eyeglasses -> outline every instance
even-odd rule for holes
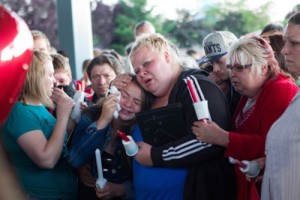
[[[251,64],[241,65],[237,64],[233,66],[228,64],[227,66],[226,64],[226,68],[230,71],[234,71],[233,70],[237,72],[242,72],[243,70],[252,66],[252,62]]]

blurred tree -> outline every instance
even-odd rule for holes
[[[164,19],[163,17],[159,15],[154,16],[150,13],[152,13],[153,8],[147,9],[147,0],[120,0],[118,4],[115,6],[114,13],[114,18],[115,24],[114,35],[112,43],[112,47],[117,51],[122,54],[124,54],[125,48],[126,45],[133,41],[134,37],[133,35],[133,31],[135,24],[143,20],[147,20],[151,22],[156,28],[157,32],[164,34],[169,32],[173,28],[169,23],[169,26],[163,27]]]
[[[50,0],[46,1],[42,0],[30,0],[32,1],[24,0],[3,0],[2,4],[7,8],[15,12],[24,19],[28,26],[31,30],[36,29],[41,31],[45,33],[54,47],[58,47],[58,39],[57,35],[58,27],[57,23],[56,0]]]
[[[196,15],[192,15],[188,10],[182,9],[181,10],[177,10],[178,18],[177,22],[172,21],[168,21],[164,24],[170,24],[175,23],[170,33],[168,34],[170,38],[172,38],[179,48],[191,48],[191,47],[196,45],[201,46],[201,45],[203,38],[208,30],[212,29],[204,23],[203,19],[197,19]]]
[[[113,36],[113,31],[115,27],[114,19],[113,18],[114,10],[114,6],[109,6],[102,3],[102,1],[98,1],[96,2],[92,2],[96,5],[94,9],[92,9],[92,20],[93,38],[93,42],[94,46],[103,49],[111,48],[111,44]]]
[[[298,4],[294,6],[292,10],[288,13],[287,14],[285,17],[285,21],[284,19],[285,24],[287,24],[288,19],[295,13],[299,11],[300,11],[300,4]]]
[[[192,14],[187,10],[182,9],[178,11],[178,18],[175,20],[167,19],[160,15],[153,15],[152,8],[147,8],[147,0],[119,0],[115,5],[105,5],[102,0],[91,0],[93,36],[94,40],[94,46],[102,48],[112,48],[124,55],[124,47],[133,40],[133,28],[136,23],[143,20],[147,20],[153,23],[159,33],[165,35],[181,48],[188,48],[195,45],[201,45],[204,37],[214,30],[229,30],[240,36],[260,29],[270,22],[270,18],[267,14],[271,3],[267,3],[261,6],[254,11],[249,9],[245,4],[245,0],[241,0],[235,3],[228,2],[215,4],[207,8],[204,12]],[[31,29],[37,29],[43,31],[49,38],[53,46],[58,47],[58,39],[57,35],[58,29],[57,25],[56,0],[0,0],[2,4],[14,11],[24,19]]]
[[[176,24],[171,30],[168,35],[174,40],[179,47],[184,48],[190,48],[196,45],[201,46],[204,37],[213,31],[220,30],[227,30],[232,32],[239,36],[249,33],[254,32],[260,29],[270,22],[270,18],[267,14],[271,3],[269,2],[261,6],[254,11],[249,9],[246,5],[245,0],[241,0],[235,3],[232,3],[228,1],[224,3],[220,3],[214,4],[207,8],[204,12],[200,13],[200,12],[193,15],[187,10],[182,9],[177,11],[178,17]]]
[[[265,26],[265,25],[270,23],[270,16],[267,14],[271,4],[271,2],[265,3],[255,10],[250,10],[245,3],[245,0],[241,0],[235,3],[227,2],[220,4],[214,5],[216,6],[211,7],[206,10],[205,20],[207,25],[212,27],[216,30],[227,30],[232,32],[239,36],[259,30]]]

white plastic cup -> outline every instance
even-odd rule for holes
[[[260,172],[260,169],[258,163],[254,161],[248,162],[250,161],[243,160],[242,162],[247,165],[245,168],[241,168],[240,166],[240,170],[251,178],[254,178],[258,176]]]
[[[208,103],[205,99],[204,101],[201,101],[194,103],[193,104],[198,120],[208,119],[211,120],[211,119],[208,107]]]
[[[128,141],[122,140],[122,143],[125,149],[127,155],[130,156],[134,156],[136,155],[138,151],[138,147],[136,143],[135,142],[132,137],[127,135],[127,137],[128,137],[130,141],[126,142]]]

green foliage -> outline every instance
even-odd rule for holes
[[[134,37],[133,34],[133,29],[136,23],[143,20],[148,20],[152,22],[154,19],[151,18],[151,14],[152,10],[147,10],[145,9],[147,1],[148,0],[127,0],[129,1],[120,0],[118,5],[120,9],[115,18],[115,27],[114,31],[115,37],[112,42],[112,47],[118,52],[122,54],[124,53],[124,49],[126,45],[132,41]]]
[[[195,20],[195,16],[191,14],[188,10],[179,10],[178,13],[179,19],[178,17],[177,23],[172,24],[174,25],[172,31],[168,34],[172,39],[173,37],[173,42],[180,48],[189,48],[195,45],[201,45],[202,40],[204,36],[203,30],[205,30],[210,29],[203,22],[203,20],[199,19]]]
[[[208,26],[212,26],[216,30],[226,30],[230,31],[234,33],[238,36],[244,35],[248,33],[254,32],[262,28],[266,25],[270,23],[270,18],[267,14],[271,4],[271,2],[264,4],[255,10],[250,10],[245,3],[245,0],[241,0],[236,3],[225,2],[224,4],[215,5],[207,10],[205,19]]]
[[[170,32],[176,25],[176,21],[166,21],[163,17],[159,15],[153,16],[152,13],[153,8],[146,9],[147,0],[120,0],[118,4],[118,12],[116,13],[115,22],[114,34],[115,36],[112,42],[112,46],[118,53],[124,54],[124,50],[125,46],[134,40],[134,36],[133,31],[135,24],[141,21],[146,20],[152,22],[155,27],[157,31],[162,34],[166,34]]]
[[[147,20],[153,23],[159,33],[165,35],[181,48],[189,48],[195,45],[201,45],[204,37],[208,34],[215,30],[228,30],[239,36],[259,30],[270,23],[270,16],[268,16],[271,2],[265,4],[252,10],[247,7],[246,0],[241,0],[232,4],[229,0],[224,3],[220,3],[214,4],[199,13],[193,14],[188,10],[182,9],[178,11],[178,18],[175,20],[165,18],[161,15],[153,15],[153,8],[146,7],[148,0],[119,0],[116,5],[105,5],[102,0],[94,0],[93,2],[97,4],[97,8],[93,8],[92,15],[93,38],[94,46],[102,48],[112,48],[121,54],[124,54],[124,50],[126,45],[134,40],[133,29],[136,23],[143,20]],[[29,1],[23,0],[3,0],[3,5],[17,12],[28,24],[31,29],[39,29],[46,33],[54,46],[58,46],[57,31],[57,17],[56,13],[55,0],[48,1],[40,0],[33,0]],[[287,17],[300,8],[300,3],[287,15]]]
[[[288,21],[289,18],[295,13],[299,11],[300,11],[300,4],[296,4],[290,12],[286,14],[284,21],[284,23],[282,24],[286,25]]]

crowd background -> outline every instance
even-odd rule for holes
[[[151,107],[152,108],[164,107],[170,103],[181,101],[186,105],[187,90],[184,90],[180,81],[184,77],[193,74],[199,74],[198,80],[200,85],[204,86],[204,94],[209,96],[209,91],[215,91],[215,94],[220,94],[218,100],[222,100],[223,104],[222,108],[226,114],[217,117],[220,113],[213,114],[213,120],[217,125],[219,120],[230,121],[230,114],[234,114],[232,119],[236,127],[229,127],[229,123],[218,133],[215,123],[202,124],[199,122],[193,124],[196,118],[190,108],[192,106],[187,106],[185,116],[190,121],[185,125],[191,127],[196,125],[197,128],[187,131],[187,137],[161,147],[153,147],[148,145],[143,142],[139,143],[140,150],[135,159],[139,164],[148,167],[164,167],[173,168],[182,167],[186,168],[189,172],[184,186],[180,186],[183,192],[183,198],[190,199],[195,195],[207,199],[213,199],[215,189],[210,181],[197,172],[201,169],[216,169],[217,163],[225,161],[227,166],[229,163],[223,159],[229,156],[230,145],[235,145],[243,151],[249,151],[250,147],[247,149],[242,145],[243,141],[241,138],[245,137],[245,141],[250,141],[248,133],[256,130],[238,127],[237,123],[247,123],[247,126],[252,127],[250,123],[247,122],[248,118],[253,117],[252,111],[259,112],[255,108],[260,102],[269,104],[268,101],[262,101],[259,97],[265,95],[269,98],[272,98],[272,89],[269,85],[280,82],[280,87],[287,88],[279,95],[274,93],[275,97],[284,95],[284,91],[288,93],[287,98],[280,110],[272,120],[268,120],[262,125],[263,129],[262,137],[257,139],[254,132],[252,143],[248,146],[259,145],[259,152],[249,156],[249,152],[245,152],[245,156],[236,157],[240,159],[253,160],[264,156],[264,145],[267,133],[273,122],[277,120],[287,107],[294,96],[298,89],[296,84],[298,80],[298,75],[297,70],[290,70],[298,68],[297,57],[288,57],[291,53],[290,40],[291,35],[295,34],[296,40],[298,40],[299,13],[288,24],[293,27],[284,31],[285,23],[279,24],[275,24],[264,23],[263,31],[259,32],[248,31],[240,35],[241,37],[234,38],[235,45],[229,47],[221,54],[210,56],[208,50],[204,49],[205,55],[191,56],[189,52],[198,53],[192,49],[187,50],[175,41],[169,41],[161,34],[154,33],[160,31],[149,21],[141,21],[135,25],[132,31],[133,36],[127,44],[125,49],[124,45],[121,54],[119,47],[113,48],[113,45],[108,48],[95,48],[93,57],[85,59],[90,61],[85,69],[86,62],[82,63],[82,71],[86,71],[89,81],[86,77],[84,82],[91,84],[78,85],[81,77],[73,81],[69,64],[63,64],[66,68],[57,68],[54,61],[53,73],[49,72],[51,79],[53,78],[51,85],[59,86],[60,81],[63,86],[67,86],[75,90],[79,88],[83,91],[90,94],[91,99],[86,100],[87,103],[82,104],[82,109],[95,104],[99,105],[110,97],[108,95],[109,88],[112,83],[117,85],[118,81],[126,84],[121,87],[117,87],[121,90],[127,85],[123,78],[118,79],[123,72],[129,73],[133,70],[141,87],[154,96],[148,95],[155,99]],[[228,96],[218,82],[216,68],[220,68],[221,65],[216,65],[220,60],[224,59],[225,70],[228,70],[229,76],[234,89],[242,96],[239,103],[235,102],[238,107],[238,111],[233,107],[230,113],[228,105],[232,102],[226,101],[225,94],[228,101]],[[62,61],[68,63],[68,53],[61,49],[56,49],[43,31],[32,30],[35,54],[42,51],[50,55],[54,58],[60,57]],[[35,150],[29,141],[23,141],[24,136],[21,134],[27,133],[24,135],[33,134],[31,130],[27,130],[26,124],[26,119],[23,120],[24,126],[20,127],[25,129],[24,133],[20,130],[21,140],[16,136],[16,140],[14,144],[18,145],[25,151],[41,171],[45,170],[49,170],[55,173],[51,168],[55,166],[60,154],[56,149],[54,163],[51,163],[51,167],[42,165],[33,159],[35,155]],[[60,138],[61,142],[60,148],[72,147],[72,127],[71,129],[66,122],[60,134],[66,132],[66,136]],[[183,144],[192,142],[196,145],[200,144],[207,147],[196,148],[194,152],[190,152],[186,155],[180,155],[177,147]],[[247,47],[254,52],[252,57],[243,56],[243,52],[234,53],[236,46],[241,45],[248,42],[253,44]],[[109,199],[113,199],[110,192],[108,195],[109,188],[96,189],[95,193],[98,198]],[[210,137],[214,137],[212,133],[224,135],[224,140],[204,138],[200,136],[205,134],[203,133],[211,131]],[[33,196],[40,192],[35,190],[28,192],[29,185],[25,192],[29,195],[30,199],[41,199],[43,195]],[[63,90],[57,88],[50,92],[50,82],[47,87],[48,87],[47,95],[55,98],[55,93],[61,93]],[[11,129],[8,123],[14,124],[8,120],[2,130],[4,134],[10,133]],[[167,160],[166,161],[165,156],[171,152],[183,157]],[[247,191],[241,196],[237,195],[237,199],[244,199],[250,197],[252,194]],[[182,96],[179,97],[173,90],[173,87],[182,89]],[[228,195],[228,199],[232,199],[235,195],[234,186]],[[210,42],[218,44],[228,41],[216,39]],[[127,194],[123,187],[121,198],[127,198]],[[69,102],[72,95],[61,94]],[[202,184],[208,187],[200,191],[197,186]],[[203,46],[205,47],[208,35],[207,33],[203,41]],[[150,182],[147,182],[144,189],[151,188]],[[115,109],[117,100],[113,100],[113,105],[111,109]],[[69,112],[64,113],[64,118],[68,117],[71,111],[69,108]],[[231,175],[225,178],[234,181],[234,176]],[[241,184],[237,181],[237,189],[239,193]],[[259,193],[260,191],[260,183],[255,183]],[[147,40],[155,40],[147,47]],[[211,102],[209,106],[211,110],[216,109]],[[201,126],[212,126],[208,129],[201,129]],[[27,104],[25,96],[20,102]],[[190,171],[198,175],[191,178]],[[162,49],[159,43],[159,40],[163,41]],[[166,81],[161,77],[166,75],[168,77]],[[162,193],[161,199],[168,199]],[[85,131],[89,135],[90,126]],[[155,78],[153,85],[148,83]],[[219,172],[221,176],[229,173]],[[10,156],[17,152],[11,151],[9,155]],[[67,152],[64,152],[62,156],[67,157]],[[217,154],[221,158],[216,158],[213,154]],[[4,147],[9,151],[9,144]],[[110,150],[109,152],[113,152],[114,144]],[[277,81],[282,78],[288,81]],[[252,38],[251,42],[244,38]],[[228,59],[225,59],[224,55],[229,55]],[[259,93],[258,97],[254,95],[252,93]],[[242,174],[244,181],[248,179]],[[209,61],[201,62],[210,57]],[[292,13],[287,13],[287,17],[292,15]],[[95,127],[97,131],[103,128]],[[110,132],[115,135],[115,129]],[[236,167],[236,173],[241,171]],[[270,89],[265,92],[267,85]],[[164,66],[159,70],[157,66]],[[145,51],[146,48],[150,48],[150,51]],[[238,134],[247,134],[242,137]],[[265,169],[262,163],[261,170]],[[292,67],[291,62],[296,62]],[[119,69],[114,69],[117,64]],[[192,193],[186,194],[191,189]],[[64,73],[63,77],[58,73]],[[53,127],[53,133],[57,130]],[[55,134],[49,135],[54,138]],[[157,85],[155,81],[162,84]],[[226,80],[229,80],[227,73]],[[64,78],[68,80],[64,83]],[[248,112],[248,117],[244,114]],[[259,38],[260,35],[265,39]],[[209,150],[214,148],[218,150]],[[133,176],[133,185],[135,180]],[[263,123],[264,119],[259,122]],[[293,13],[297,13],[295,9]],[[43,37],[35,37],[37,35]],[[45,104],[46,108],[50,108]],[[273,174],[269,174],[271,178]],[[259,199],[259,195],[255,198]],[[229,31],[234,32],[234,29]],[[48,139],[44,138],[49,143]],[[202,196],[202,191],[205,196]],[[263,49],[260,51],[256,49]],[[205,70],[198,70],[201,68]],[[187,165],[186,160],[189,161]],[[157,64],[158,61],[161,65]]]

